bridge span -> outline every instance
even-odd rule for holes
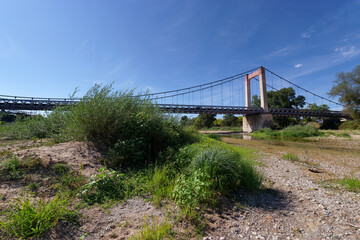
[[[81,100],[75,99],[43,98],[38,98],[14,97],[12,98],[0,98],[0,110],[5,111],[5,110],[20,111],[50,111],[59,106],[70,106],[76,104]],[[205,113],[216,114],[238,114],[250,116],[265,113],[264,109],[260,107],[225,106],[201,105],[171,104],[157,104],[158,107],[164,111],[170,113],[195,114]],[[294,116],[334,118],[347,117],[340,111],[322,111],[303,109],[275,108],[269,108],[267,112],[277,116]]]
[[[348,118],[349,116],[339,111],[328,110],[324,111],[319,110],[299,109],[298,106],[319,106],[325,102],[336,105],[338,110],[342,105],[303,88],[263,67],[259,67],[222,79],[207,83],[185,88],[162,92],[133,96],[135,97],[149,99],[164,111],[170,113],[193,114],[205,113],[216,114],[239,114],[244,115],[244,121],[243,125],[244,131],[253,131],[265,127],[273,122],[273,116],[317,117],[324,118]],[[70,106],[78,103],[82,99],[59,98],[24,97],[4,95],[0,95],[0,111],[50,111],[59,106]],[[292,90],[289,97],[293,102],[297,95],[303,98],[303,103],[299,105],[287,104],[292,108],[274,108],[268,104],[267,87],[274,91],[279,91],[279,89]],[[252,97],[256,95],[260,97],[258,106],[253,106]],[[312,95],[315,102],[308,102],[308,95]],[[299,95],[301,90],[304,95]],[[267,80],[273,84],[267,84]],[[264,74],[268,74],[267,78]],[[257,88],[254,84],[258,84]],[[320,100],[320,104],[316,99]],[[284,100],[279,99],[280,102]]]

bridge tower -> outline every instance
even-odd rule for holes
[[[269,112],[267,96],[266,87],[265,67],[260,67],[258,70],[250,74],[245,74],[245,103],[246,107],[251,107],[251,97],[250,80],[255,77],[259,75],[260,95],[261,106],[265,112],[259,114],[251,115],[244,115],[243,120],[243,132],[252,132],[262,128],[269,127],[273,125],[273,116]]]

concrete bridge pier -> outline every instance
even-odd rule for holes
[[[249,133],[257,130],[263,128],[274,126],[272,114],[268,113],[268,102],[267,98],[266,85],[265,70],[262,66],[258,70],[250,74],[245,75],[245,103],[246,107],[251,107],[251,99],[250,80],[255,77],[259,75],[260,95],[261,106],[265,112],[260,114],[252,115],[245,115],[243,118],[243,131]]]

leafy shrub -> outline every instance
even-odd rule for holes
[[[45,117],[39,116],[29,116],[22,118],[18,119],[14,122],[5,124],[1,126],[1,134],[11,139],[24,139],[41,138],[45,138],[50,136],[51,130],[49,123]]]
[[[45,231],[49,229],[55,225],[60,219],[64,219],[64,215],[70,211],[66,209],[68,199],[58,197],[52,200],[47,201],[43,199],[36,200],[32,200],[30,195],[15,200],[10,206],[6,215],[5,220],[0,220],[0,229],[6,236],[11,237],[22,238],[27,239],[37,237],[41,235]]]
[[[281,136],[286,137],[295,137],[302,138],[314,136],[317,136],[321,134],[317,128],[313,125],[309,124],[310,125],[300,125],[290,126],[286,128],[281,131]]]
[[[260,129],[252,133],[251,135],[255,137],[255,138],[262,139],[270,137],[278,137],[280,136],[280,132],[278,131],[273,130],[269,128],[263,128],[265,129]]]
[[[318,136],[322,134],[313,124],[309,124],[307,125],[300,125],[290,126],[285,128],[281,131],[277,131],[269,129],[270,128],[260,129],[251,134],[253,135],[251,136],[262,139],[267,138],[274,138],[278,137],[287,138],[302,138],[314,136]]]
[[[195,181],[204,181],[204,184],[209,185],[209,189],[213,192],[219,192],[224,194],[228,194],[240,188],[253,189],[260,187],[262,178],[256,171],[253,166],[253,163],[246,159],[245,158],[246,154],[239,148],[228,145],[224,143],[207,138],[200,143],[190,145],[185,147],[180,150],[176,157],[175,166],[179,169],[189,166],[183,170],[185,175],[181,181],[185,181],[184,185],[186,185],[187,178],[189,182],[188,185],[192,186],[190,182]],[[201,177],[192,178],[195,173],[200,174]],[[181,183],[178,181],[177,185]],[[174,190],[175,192],[176,184]]]
[[[57,177],[54,181],[54,188],[59,191],[60,191],[69,195],[73,195],[77,193],[80,188],[86,183],[85,179],[79,172],[73,171],[70,171],[66,172],[62,172],[60,176]]]
[[[16,157],[14,156],[10,158],[1,163],[1,167],[0,176],[1,176],[6,179],[11,180],[15,180],[20,179],[24,177],[24,172],[22,168],[22,162]]]
[[[57,174],[61,174],[61,175],[66,173],[70,171],[70,167],[65,163],[55,163],[55,164],[51,166],[51,169]]]
[[[39,188],[39,184],[35,182],[30,182],[32,183],[29,183],[28,187],[31,191],[35,191]]]
[[[170,147],[177,147],[184,144],[191,139],[190,134],[182,129],[176,119],[162,113],[158,107],[146,98],[134,97],[132,91],[126,92],[113,91],[112,86],[108,85],[103,87],[96,85],[92,89],[91,88],[78,104],[70,108],[65,118],[65,127],[61,133],[72,139],[81,140],[87,140],[95,143],[101,148],[108,151],[106,163],[109,167],[116,168],[134,166],[155,161],[159,152],[163,151]]]
[[[212,133],[211,134],[207,134],[208,137],[213,139],[216,140],[220,140],[221,138],[222,137],[218,134]]]
[[[356,130],[360,130],[360,121],[353,120],[351,121],[347,121],[340,124],[339,128],[340,130],[349,129]]]
[[[118,173],[112,170],[108,170],[101,168],[98,173],[95,174],[90,177],[90,182],[84,185],[80,190],[79,196],[87,203],[91,205],[95,203],[103,203],[110,200],[123,200],[127,195],[127,189],[128,185],[126,184],[126,180],[123,174]]]
[[[172,196],[176,203],[185,209],[192,210],[199,206],[203,203],[210,203],[214,193],[213,194],[211,183],[208,181],[209,177],[204,173],[199,171],[195,171],[194,173],[189,176],[181,175],[176,181]]]

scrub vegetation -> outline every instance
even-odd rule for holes
[[[254,168],[250,150],[232,146],[199,134],[190,128],[186,128],[175,118],[165,114],[146,98],[134,97],[132,91],[126,92],[114,91],[111,85],[104,86],[96,85],[76,105],[58,108],[44,117],[40,116],[20,118],[10,123],[0,125],[0,135],[8,139],[38,139],[47,138],[47,142],[85,141],[92,142],[103,154],[102,163],[104,167],[87,179],[64,163],[42,165],[40,159],[25,160],[6,152],[1,157],[1,180],[25,181],[26,176],[38,170],[44,177],[49,176],[51,181],[46,184],[40,181],[30,180],[28,187],[34,194],[9,203],[0,220],[0,237],[19,237],[27,239],[39,236],[62,220],[66,220],[75,204],[80,202],[85,206],[100,205],[107,206],[137,196],[149,199],[157,206],[172,204],[180,211],[181,217],[176,217],[177,221],[188,221],[201,233],[204,223],[201,219],[202,209],[212,207],[220,196],[230,197],[239,190],[244,189],[254,190],[261,187],[262,177]],[[148,222],[133,239],[156,239],[160,236],[172,236],[176,233],[171,231],[173,223],[163,222],[155,224]],[[37,188],[50,185],[55,193],[53,200],[39,199],[36,195]]]
[[[314,125],[309,124],[307,125],[299,125],[291,126],[287,127],[280,131],[274,130],[268,129],[270,128],[261,129],[252,133],[252,137],[253,136],[260,139],[269,138],[303,138],[317,136],[323,135],[324,133],[319,131]]]

